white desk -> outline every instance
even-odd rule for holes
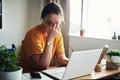
[[[104,60],[102,60],[101,64],[103,64],[103,68],[102,66],[103,70],[100,72],[93,72],[92,75],[82,76],[84,77],[75,78],[73,80],[88,79],[104,79],[108,77],[112,76],[116,74],[120,74],[120,69],[118,70],[107,70],[105,69],[106,65],[105,67],[106,61]],[[39,72],[40,73],[42,78],[40,79],[32,79],[30,78],[30,74],[28,73],[24,73],[22,76],[22,80],[55,80],[53,79],[52,79],[45,75]],[[53,66],[53,68],[54,68],[54,67]]]

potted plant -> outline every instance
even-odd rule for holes
[[[22,71],[22,67],[16,65],[18,61],[17,60],[17,53],[13,44],[11,49],[6,49],[8,48],[4,45],[3,45],[1,46],[0,47],[0,80],[21,80]]]
[[[116,49],[111,49],[113,50],[108,50],[106,54],[107,58],[106,56],[107,61],[106,66],[107,69],[118,69],[120,66],[120,50]]]
[[[85,29],[81,29],[80,31],[80,35],[82,38],[85,34]]]

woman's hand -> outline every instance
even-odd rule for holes
[[[53,23],[50,27],[47,34],[47,39],[48,41],[52,41],[59,33],[60,35],[61,29],[61,28],[59,24]]]

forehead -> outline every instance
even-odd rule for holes
[[[61,15],[57,14],[59,15],[55,14],[51,14],[47,15],[45,19],[55,22],[56,21],[61,21]]]

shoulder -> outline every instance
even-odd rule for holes
[[[38,38],[42,36],[42,32],[40,30],[40,26],[42,25],[36,25],[36,26],[28,30],[28,31],[25,36],[27,36],[25,37],[30,39],[31,38]]]
[[[36,34],[40,33],[40,29],[41,23],[40,25],[36,25],[36,26],[28,30],[29,31],[25,34],[30,35],[38,35]]]

